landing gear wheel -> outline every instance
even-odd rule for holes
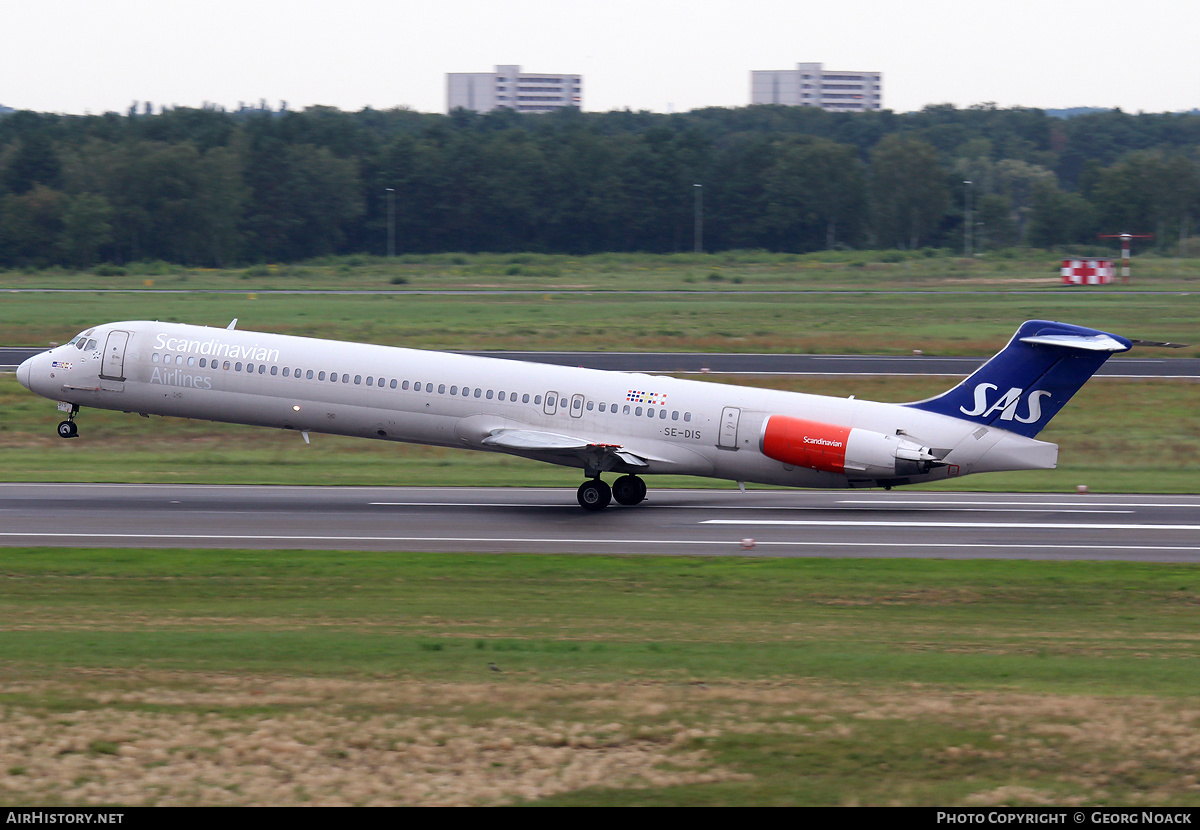
[[[610,502],[612,495],[612,491],[600,478],[585,481],[578,489],[577,494],[578,503],[587,511],[598,511],[604,509]]]
[[[630,474],[619,478],[612,484],[612,496],[619,504],[631,506],[639,504],[645,499],[647,491],[646,483],[637,476]]]
[[[72,421],[68,420],[60,422],[57,429],[58,434],[60,437],[65,439],[77,437],[78,431],[76,424]]]

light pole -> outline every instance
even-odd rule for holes
[[[395,251],[395,230],[394,223],[395,219],[394,206],[394,201],[395,193],[394,189],[390,187],[386,189],[387,197],[387,255],[389,258],[394,257]]]
[[[964,257],[969,259],[972,255],[972,235],[971,200],[971,189],[973,182],[969,180],[964,180],[964,194],[965,210],[964,233]]]
[[[703,225],[702,202],[702,184],[694,184],[694,252],[698,254],[702,252],[703,246]]]

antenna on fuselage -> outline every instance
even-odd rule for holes
[[[234,318],[227,327],[226,326],[227,330],[234,330],[238,321],[238,318]]]

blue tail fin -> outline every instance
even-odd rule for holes
[[[1098,330],[1056,322],[1034,320],[1023,323],[1005,348],[959,385],[939,396],[907,405],[914,408],[993,426],[1029,437],[1035,436],[1114,352],[1126,351],[1132,347],[1130,340]]]

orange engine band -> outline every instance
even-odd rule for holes
[[[767,421],[762,434],[761,449],[764,455],[790,465],[835,473],[843,473],[849,436],[852,428],[778,415],[772,415]]]

